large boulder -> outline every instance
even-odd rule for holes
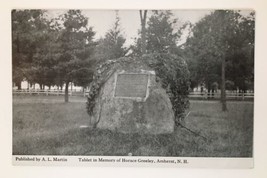
[[[107,61],[99,65],[96,69],[89,93],[87,103],[87,111],[90,117],[90,122],[95,127],[127,133],[147,133],[152,134],[169,133],[173,132],[175,126],[179,126],[183,121],[185,110],[189,107],[188,95],[189,73],[185,61],[180,57],[170,54],[158,54],[156,53],[134,58],[126,57]]]
[[[166,92],[156,80],[155,71],[145,70],[139,67],[130,69],[128,65],[127,69],[117,69],[106,81],[103,85],[100,91],[92,117],[93,122],[97,123],[97,127],[105,129],[114,130],[125,133],[147,133],[151,134],[170,133],[174,131],[174,114],[172,109],[172,105]]]

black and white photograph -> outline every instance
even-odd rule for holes
[[[12,41],[12,146],[13,164],[23,164],[31,161],[48,163],[51,155],[52,162],[61,163],[70,158],[77,158],[77,162],[93,162],[129,164],[134,163],[157,165],[182,165],[190,164],[190,158],[229,158],[233,159],[248,158],[253,162],[254,145],[254,83],[255,21],[257,12],[252,9],[195,9],[189,10],[161,9],[111,10],[61,9],[12,9],[11,13]],[[252,164],[243,168],[254,168]]]

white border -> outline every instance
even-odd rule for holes
[[[114,167],[147,167],[180,168],[205,168],[228,169],[249,169],[253,168],[253,158],[210,158],[202,157],[198,158],[192,157],[152,157],[120,156],[59,156],[53,155],[49,156],[33,155],[13,155],[12,158],[12,162],[14,166],[77,166],[81,166]]]
[[[0,81],[2,82],[0,91],[1,95],[0,110],[0,133],[1,137],[0,158],[0,177],[15,177],[24,178],[32,177],[36,178],[59,177],[125,177],[133,178],[140,177],[151,177],[155,178],[160,177],[183,177],[187,178],[191,177],[208,178],[236,177],[249,178],[267,178],[267,145],[266,138],[267,134],[266,104],[267,94],[266,90],[267,86],[265,77],[267,73],[266,69],[267,65],[266,55],[267,27],[266,21],[267,13],[267,0],[181,0],[177,1],[169,0],[149,0],[145,1],[139,0],[115,0],[111,1],[99,0],[98,1],[88,0],[63,1],[57,0],[35,1],[37,0],[10,0],[8,1],[0,0],[0,22],[1,26],[0,31],[0,64],[1,68]],[[12,97],[11,93],[12,89],[11,80],[11,42],[10,11],[14,8],[50,8],[55,9],[82,8],[87,9],[91,8],[96,9],[138,9],[142,8],[147,9],[221,9],[229,8],[240,9],[254,9],[256,12],[256,39],[255,62],[255,103],[254,126],[255,130],[254,135],[254,152],[255,164],[253,169],[244,170],[220,169],[177,169],[147,168],[143,169],[137,168],[130,168],[110,167],[104,168],[98,167],[94,168],[88,167],[83,168],[67,167],[36,167],[32,166],[26,167],[16,166],[12,166]],[[204,160],[201,164],[205,164]]]

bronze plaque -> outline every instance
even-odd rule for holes
[[[117,80],[115,90],[115,97],[140,97],[145,98],[146,96],[148,80],[148,74],[118,74],[117,76]]]

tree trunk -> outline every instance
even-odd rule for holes
[[[17,81],[19,82],[16,82],[16,86],[18,87],[18,90],[21,90],[21,81]]]
[[[65,89],[65,102],[67,103],[69,101],[69,97],[68,92],[69,82],[66,82]]]
[[[212,90],[212,98],[214,98],[215,89],[213,87]]]
[[[225,84],[225,57],[223,57],[222,60],[222,68],[221,81],[222,79],[221,83],[222,81],[221,86],[221,97],[222,107],[222,111],[227,111],[226,101],[226,97]]]
[[[39,85],[40,90],[42,90],[42,84],[40,82]]]
[[[141,26],[141,51],[142,55],[146,53],[146,28],[145,26],[146,24],[147,10],[144,10],[144,14],[143,15],[142,10],[138,11],[140,12]]]

